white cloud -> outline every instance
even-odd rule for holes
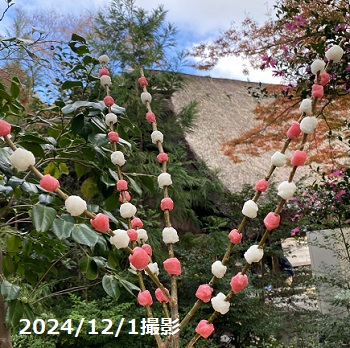
[[[218,64],[210,71],[210,76],[212,77],[232,79],[255,82],[272,83],[276,84],[281,82],[280,78],[274,77],[272,75],[272,69],[260,70],[255,70],[251,67],[249,63],[241,58],[237,57],[226,57],[219,60]],[[249,71],[249,75],[244,75],[242,71],[246,67]]]

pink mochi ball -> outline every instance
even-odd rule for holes
[[[206,303],[207,302],[209,302],[212,296],[213,288],[211,287],[207,284],[203,284],[198,287],[198,288],[195,295],[196,297]]]
[[[149,85],[148,84],[146,77],[143,76],[139,78],[138,81],[141,87],[145,87]]]
[[[139,218],[133,218],[131,221],[131,225],[133,229],[137,228],[141,228],[143,227],[143,223],[141,219]]]
[[[157,156],[157,159],[159,163],[168,162],[168,157],[167,153],[161,152],[163,153],[159,153]]]
[[[163,302],[167,303],[169,302],[168,298],[164,295],[163,291],[159,288],[158,287],[155,291],[155,295],[157,300],[162,303]],[[168,288],[164,290],[169,294]]]
[[[107,232],[109,229],[109,218],[107,215],[100,213],[96,215],[95,219],[90,219],[90,221],[91,225],[95,228],[96,231],[101,232]]]
[[[135,247],[133,251],[133,254],[129,255],[129,260],[132,265],[138,270],[142,270],[146,268],[149,262],[149,256],[145,250],[140,247]]]
[[[198,324],[195,330],[196,332],[197,333],[204,338],[208,338],[214,331],[214,326],[211,322],[210,325],[207,320],[201,320]]]
[[[45,174],[40,180],[40,186],[44,189],[50,192],[52,192],[56,189],[60,187],[60,184],[58,180],[49,174]]]
[[[312,87],[312,97],[317,98],[322,98],[324,95],[324,89],[322,85],[314,84]]]
[[[111,143],[112,142],[119,142],[119,136],[117,132],[112,131],[108,133],[108,137]]]
[[[300,166],[304,165],[306,160],[307,156],[306,152],[298,150],[296,150],[293,155],[291,159],[291,164],[294,166]]]
[[[239,272],[231,279],[230,284],[232,291],[236,294],[243,290],[247,285],[248,283],[248,278],[246,275],[242,275],[242,274],[243,273]]]
[[[100,77],[103,76],[107,75],[108,76],[110,75],[109,70],[106,68],[101,68],[99,71],[99,75]]]
[[[126,180],[118,180],[116,184],[116,187],[119,192],[122,191],[126,191],[128,188],[128,184]]]
[[[294,121],[293,121],[290,127],[287,132],[287,135],[289,139],[294,140],[299,136],[301,132],[300,125],[298,122]]]
[[[149,291],[147,290],[143,291],[140,291],[137,297],[138,299],[138,303],[142,306],[152,305],[153,304],[153,300],[151,295]]]
[[[146,119],[149,123],[156,122],[156,117],[154,113],[150,111],[146,113]]]
[[[330,80],[330,75],[325,71],[323,71],[320,75],[320,80],[319,84],[323,86],[325,86]],[[315,79],[315,84],[317,81],[317,76]]]
[[[260,179],[256,184],[255,186],[255,190],[261,192],[265,192],[267,189],[269,185],[268,181],[265,180],[265,179]]]
[[[130,193],[128,191],[124,191],[125,199],[128,203],[131,199]],[[121,193],[119,196],[119,200],[122,204],[124,201],[123,196]]]
[[[278,227],[280,223],[280,215],[275,215],[275,213],[273,212],[269,212],[271,213],[268,213],[264,220],[265,227],[269,230],[272,230]]]
[[[168,210],[173,210],[174,206],[174,203],[172,199],[168,197],[167,198],[163,198],[161,201],[160,206],[163,211]]]
[[[169,258],[163,262],[164,269],[166,270],[169,275],[173,275],[177,276],[181,274],[181,266],[180,261],[176,258]]]
[[[242,239],[242,234],[238,232],[238,230],[236,229],[232,229],[234,230],[231,230],[228,236],[232,244],[240,244]]]
[[[151,245],[147,244],[143,244],[142,246],[142,250],[143,248],[147,253],[148,255],[152,256],[152,252],[153,253]]]
[[[114,104],[114,100],[111,96],[107,96],[104,98],[104,102],[107,107],[113,106]]]
[[[6,136],[10,134],[11,132],[11,125],[7,122],[3,120],[0,120],[0,136]]]
[[[136,230],[134,229],[128,229],[127,231],[127,235],[128,235],[131,242],[136,241],[138,237],[138,234]]]

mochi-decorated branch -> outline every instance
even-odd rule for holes
[[[246,202],[243,207],[242,212],[244,216],[238,229],[230,232],[229,237],[231,242],[221,262],[216,261],[220,266],[216,275],[213,271],[214,276],[208,284],[213,285],[216,278],[221,277],[224,272],[222,269],[229,259],[234,245],[239,243],[240,239],[238,236],[242,231],[245,225],[248,220],[257,216],[258,209],[257,202],[262,192],[266,191],[268,187],[268,182],[274,171],[277,167],[281,167],[285,165],[287,160],[285,153],[291,141],[297,139],[301,132],[303,135],[299,149],[295,151],[290,161],[292,168],[290,172],[288,180],[281,183],[278,187],[278,194],[281,198],[279,203],[274,212],[268,213],[264,220],[265,231],[258,245],[253,245],[246,251],[244,255],[246,263],[241,272],[231,279],[231,289],[225,298],[220,294],[221,306],[217,305],[218,299],[213,307],[214,312],[208,320],[201,320],[197,326],[195,335],[186,347],[189,348],[193,346],[200,337],[207,338],[214,332],[214,327],[212,323],[219,314],[225,314],[228,307],[223,301],[229,302],[234,293],[241,291],[248,283],[248,279],[241,277],[246,277],[246,273],[252,263],[259,262],[263,256],[263,249],[270,233],[280,225],[280,214],[287,200],[293,197],[296,190],[296,186],[293,181],[297,168],[305,164],[307,156],[304,150],[308,135],[315,131],[317,124],[317,117],[313,116],[306,116],[315,114],[317,101],[324,96],[323,88],[330,80],[330,76],[327,71],[330,71],[333,64],[339,62],[344,52],[340,46],[335,45],[327,51],[326,56],[328,60],[327,64],[321,60],[314,61],[311,65],[311,70],[315,76],[315,82],[311,92],[312,98],[302,100],[300,108],[301,116],[297,122],[293,122],[287,132],[287,138],[281,151],[274,154],[271,159],[271,167],[266,177],[258,181],[255,186],[256,193],[253,199]],[[183,328],[198,309],[203,302],[203,300],[199,298],[188,314],[180,324],[180,328]],[[321,88],[314,86],[321,86]]]
[[[169,158],[163,147],[164,137],[163,133],[158,130],[156,116],[153,112],[151,107],[152,95],[147,91],[148,82],[144,74],[143,67],[140,70],[140,77],[138,81],[143,90],[141,94],[141,100],[147,109],[146,116],[147,122],[151,124],[152,128],[151,139],[153,144],[157,145],[158,151],[157,159],[161,166],[161,174],[158,175],[158,185],[163,191],[163,198],[160,203],[160,207],[163,212],[165,224],[165,226],[162,232],[163,242],[167,245],[169,258],[163,262],[164,268],[170,276],[171,282],[171,289],[170,294],[173,301],[170,303],[171,315],[172,320],[179,321],[177,281],[177,276],[181,275],[181,265],[179,260],[175,256],[173,245],[179,241],[178,233],[172,226],[170,216],[170,211],[172,211],[174,207],[174,203],[169,194],[169,187],[172,183],[171,175],[167,171],[167,165]],[[173,347],[179,347],[179,333],[177,333],[171,337]]]
[[[148,238],[147,231],[143,228],[143,222],[135,216],[137,209],[130,201],[131,197],[128,191],[128,183],[124,178],[122,171],[122,167],[126,162],[123,152],[117,149],[117,145],[119,141],[119,135],[115,131],[115,125],[118,121],[117,115],[112,113],[112,108],[114,101],[110,94],[111,81],[107,67],[109,60],[108,56],[103,55],[98,58],[101,65],[99,72],[101,85],[105,88],[106,94],[104,101],[108,111],[105,117],[105,121],[109,129],[108,135],[113,151],[111,155],[111,160],[114,165],[118,179],[116,183],[116,188],[120,194],[120,202],[121,200],[120,212],[121,216],[126,219],[128,227],[128,231],[120,230],[116,230],[117,236],[111,238],[111,243],[115,245],[118,249],[128,245],[131,241],[133,248],[133,253],[129,256],[130,266],[136,270],[139,285],[141,290],[137,297],[139,304],[144,307],[149,318],[154,318],[151,308],[153,301],[151,293],[146,288],[143,280],[142,269],[153,279],[157,280],[156,284],[166,300],[161,302],[165,315],[168,315],[166,303],[174,304],[174,299],[170,296],[168,291],[160,282],[157,275],[159,272],[158,265],[152,262],[152,249],[149,244],[145,244]],[[161,345],[161,340],[159,335],[155,335],[158,346]]]

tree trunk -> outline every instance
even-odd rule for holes
[[[5,321],[6,309],[6,305],[2,295],[0,291],[0,348],[12,348],[12,342],[9,328],[6,326]],[[0,283],[1,285],[3,279],[2,266],[2,259],[3,257],[2,250],[0,247]]]

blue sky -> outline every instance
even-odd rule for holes
[[[144,8],[150,10],[159,4],[163,4],[168,13],[167,20],[175,25],[179,31],[179,47],[188,49],[195,44],[203,41],[212,39],[216,37],[220,30],[224,30],[229,27],[231,23],[239,24],[247,14],[260,21],[265,19],[268,8],[273,9],[274,0],[257,0],[251,1],[231,0],[136,0],[136,5]],[[109,4],[109,0],[14,0],[15,6],[8,12],[7,16],[0,26],[1,33],[14,12],[15,7],[30,11],[41,9],[59,8],[63,13],[78,13],[83,10],[89,10],[93,12]],[[247,80],[247,77],[242,74],[243,64],[247,63],[236,57],[222,59],[217,66],[209,72],[203,73],[213,77],[230,78],[242,80]],[[249,80],[257,82],[269,82],[274,83],[279,82],[276,78],[272,78],[271,71],[255,71],[250,69]],[[0,15],[4,7],[4,0],[0,4]],[[191,73],[199,74],[199,72],[191,71]]]

